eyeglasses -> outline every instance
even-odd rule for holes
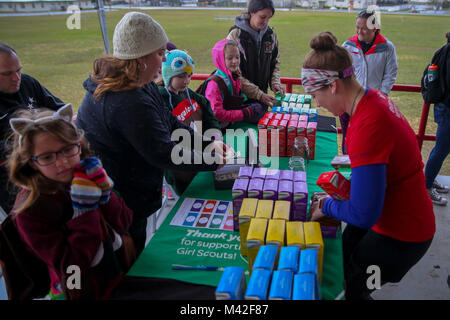
[[[81,143],[76,143],[78,144],[73,144],[65,147],[59,151],[55,152],[48,153],[41,155],[33,157],[30,159],[42,166],[46,166],[54,164],[56,162],[58,154],[62,154],[65,158],[69,158],[74,156],[80,153],[81,147]]]

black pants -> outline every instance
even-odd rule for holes
[[[387,282],[399,282],[403,277],[423,256],[431,245],[432,239],[424,242],[403,242],[377,233],[371,230],[365,230],[347,224],[343,236],[344,274],[346,285],[346,300],[353,300],[368,299],[370,294],[375,289],[368,289],[367,280],[373,273],[368,271],[369,266],[374,265],[380,267],[381,282],[381,286]]]
[[[17,189],[9,180],[7,171],[5,166],[1,166],[0,169],[0,206],[2,207],[6,214],[9,214],[13,207],[15,200],[16,195],[17,193]]]
[[[147,217],[138,215],[134,215],[133,220],[130,226],[128,231],[133,240],[136,252],[136,256],[138,257],[145,247],[146,237],[147,221]]]

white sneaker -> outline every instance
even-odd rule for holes
[[[436,189],[437,192],[442,193],[448,193],[449,191],[449,187],[440,183],[436,180],[434,180],[432,188]]]
[[[447,204],[447,198],[443,197],[437,192],[435,188],[426,189],[428,190],[428,193],[433,203],[437,205],[446,206]]]

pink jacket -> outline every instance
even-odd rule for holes
[[[216,82],[212,81],[208,81],[205,93],[206,98],[210,101],[212,109],[217,119],[221,122],[237,122],[243,120],[243,112],[240,110],[225,110],[223,107],[223,101],[221,92]],[[223,72],[228,76],[232,83],[233,90],[233,94],[236,95],[240,94],[241,88],[241,83],[239,79],[233,80],[231,72],[226,66],[224,54],[224,50],[225,44],[230,40],[224,39],[215,44],[214,48],[212,50],[212,54],[213,60],[215,67]]]

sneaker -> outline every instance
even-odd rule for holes
[[[431,188],[427,190],[433,203],[438,205],[445,206],[447,205],[447,198],[443,197],[437,192],[435,188]]]
[[[449,191],[449,187],[440,183],[436,180],[434,180],[432,188],[436,189],[437,192],[442,193],[448,193]]]

